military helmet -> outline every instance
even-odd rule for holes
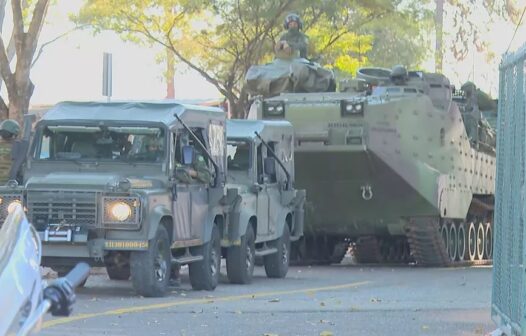
[[[476,89],[476,85],[472,82],[470,81],[465,82],[461,87],[461,90],[466,91],[470,90],[471,89]]]
[[[397,65],[393,67],[390,75],[391,79],[405,79],[408,77],[408,73],[406,68],[404,66],[400,65]]]
[[[295,21],[293,22],[297,22],[298,26],[299,31],[300,30],[304,27],[303,26],[301,19],[298,14],[293,13],[289,13],[286,17],[284,21],[284,27],[287,31],[289,23]]]
[[[18,135],[20,131],[20,127],[19,123],[15,120],[11,119],[7,119],[0,123],[0,132],[10,134],[8,135],[16,136]]]

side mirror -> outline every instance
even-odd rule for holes
[[[12,159],[15,160],[20,157],[22,157],[26,155],[27,141],[23,140],[18,140],[13,143],[11,155]]]
[[[264,170],[267,175],[274,175],[276,174],[275,159],[270,157],[268,157],[264,159]]]
[[[182,163],[185,165],[189,165],[193,163],[194,159],[194,150],[193,146],[189,146],[187,145],[182,147],[183,161]]]

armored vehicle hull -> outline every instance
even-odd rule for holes
[[[492,215],[495,172],[494,143],[483,142],[479,122],[474,129],[463,123],[474,115],[464,98],[458,104],[453,100],[452,91],[446,78],[436,74],[412,73],[403,84],[381,83],[368,95],[355,93],[309,94],[285,94],[265,100],[257,101],[250,116],[269,119],[285,118],[295,126],[296,181],[299,187],[306,189],[309,196],[306,208],[304,247],[299,250],[300,257],[311,261],[331,262],[340,261],[350,241],[358,262],[403,262],[414,260],[419,264],[443,265],[466,260],[473,261],[491,259]],[[280,116],[275,110],[281,105],[283,112]]]

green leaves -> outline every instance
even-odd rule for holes
[[[219,0],[208,1],[200,0],[87,0],[81,11],[72,19],[79,24],[90,24],[95,33],[105,29],[113,30],[120,34],[122,38],[136,43],[161,45],[173,52],[177,60],[196,70],[206,79],[217,87],[235,109],[243,109],[248,97],[244,88],[244,76],[250,66],[267,62],[273,58],[273,47],[283,30],[283,20],[288,12],[298,13],[304,21],[304,31],[310,38],[309,56],[318,59],[323,64],[345,73],[354,73],[358,67],[379,61],[384,65],[398,63],[414,65],[422,61],[427,47],[422,37],[428,27],[421,22],[429,16],[424,2],[415,0]]]

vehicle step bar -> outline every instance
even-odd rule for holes
[[[182,256],[177,258],[172,258],[172,264],[180,264],[178,265],[186,264],[203,260],[203,256],[199,255],[200,256],[187,255]]]
[[[266,249],[257,250],[255,251],[255,255],[256,257],[260,257],[272,254],[277,253],[277,248],[264,248]]]

